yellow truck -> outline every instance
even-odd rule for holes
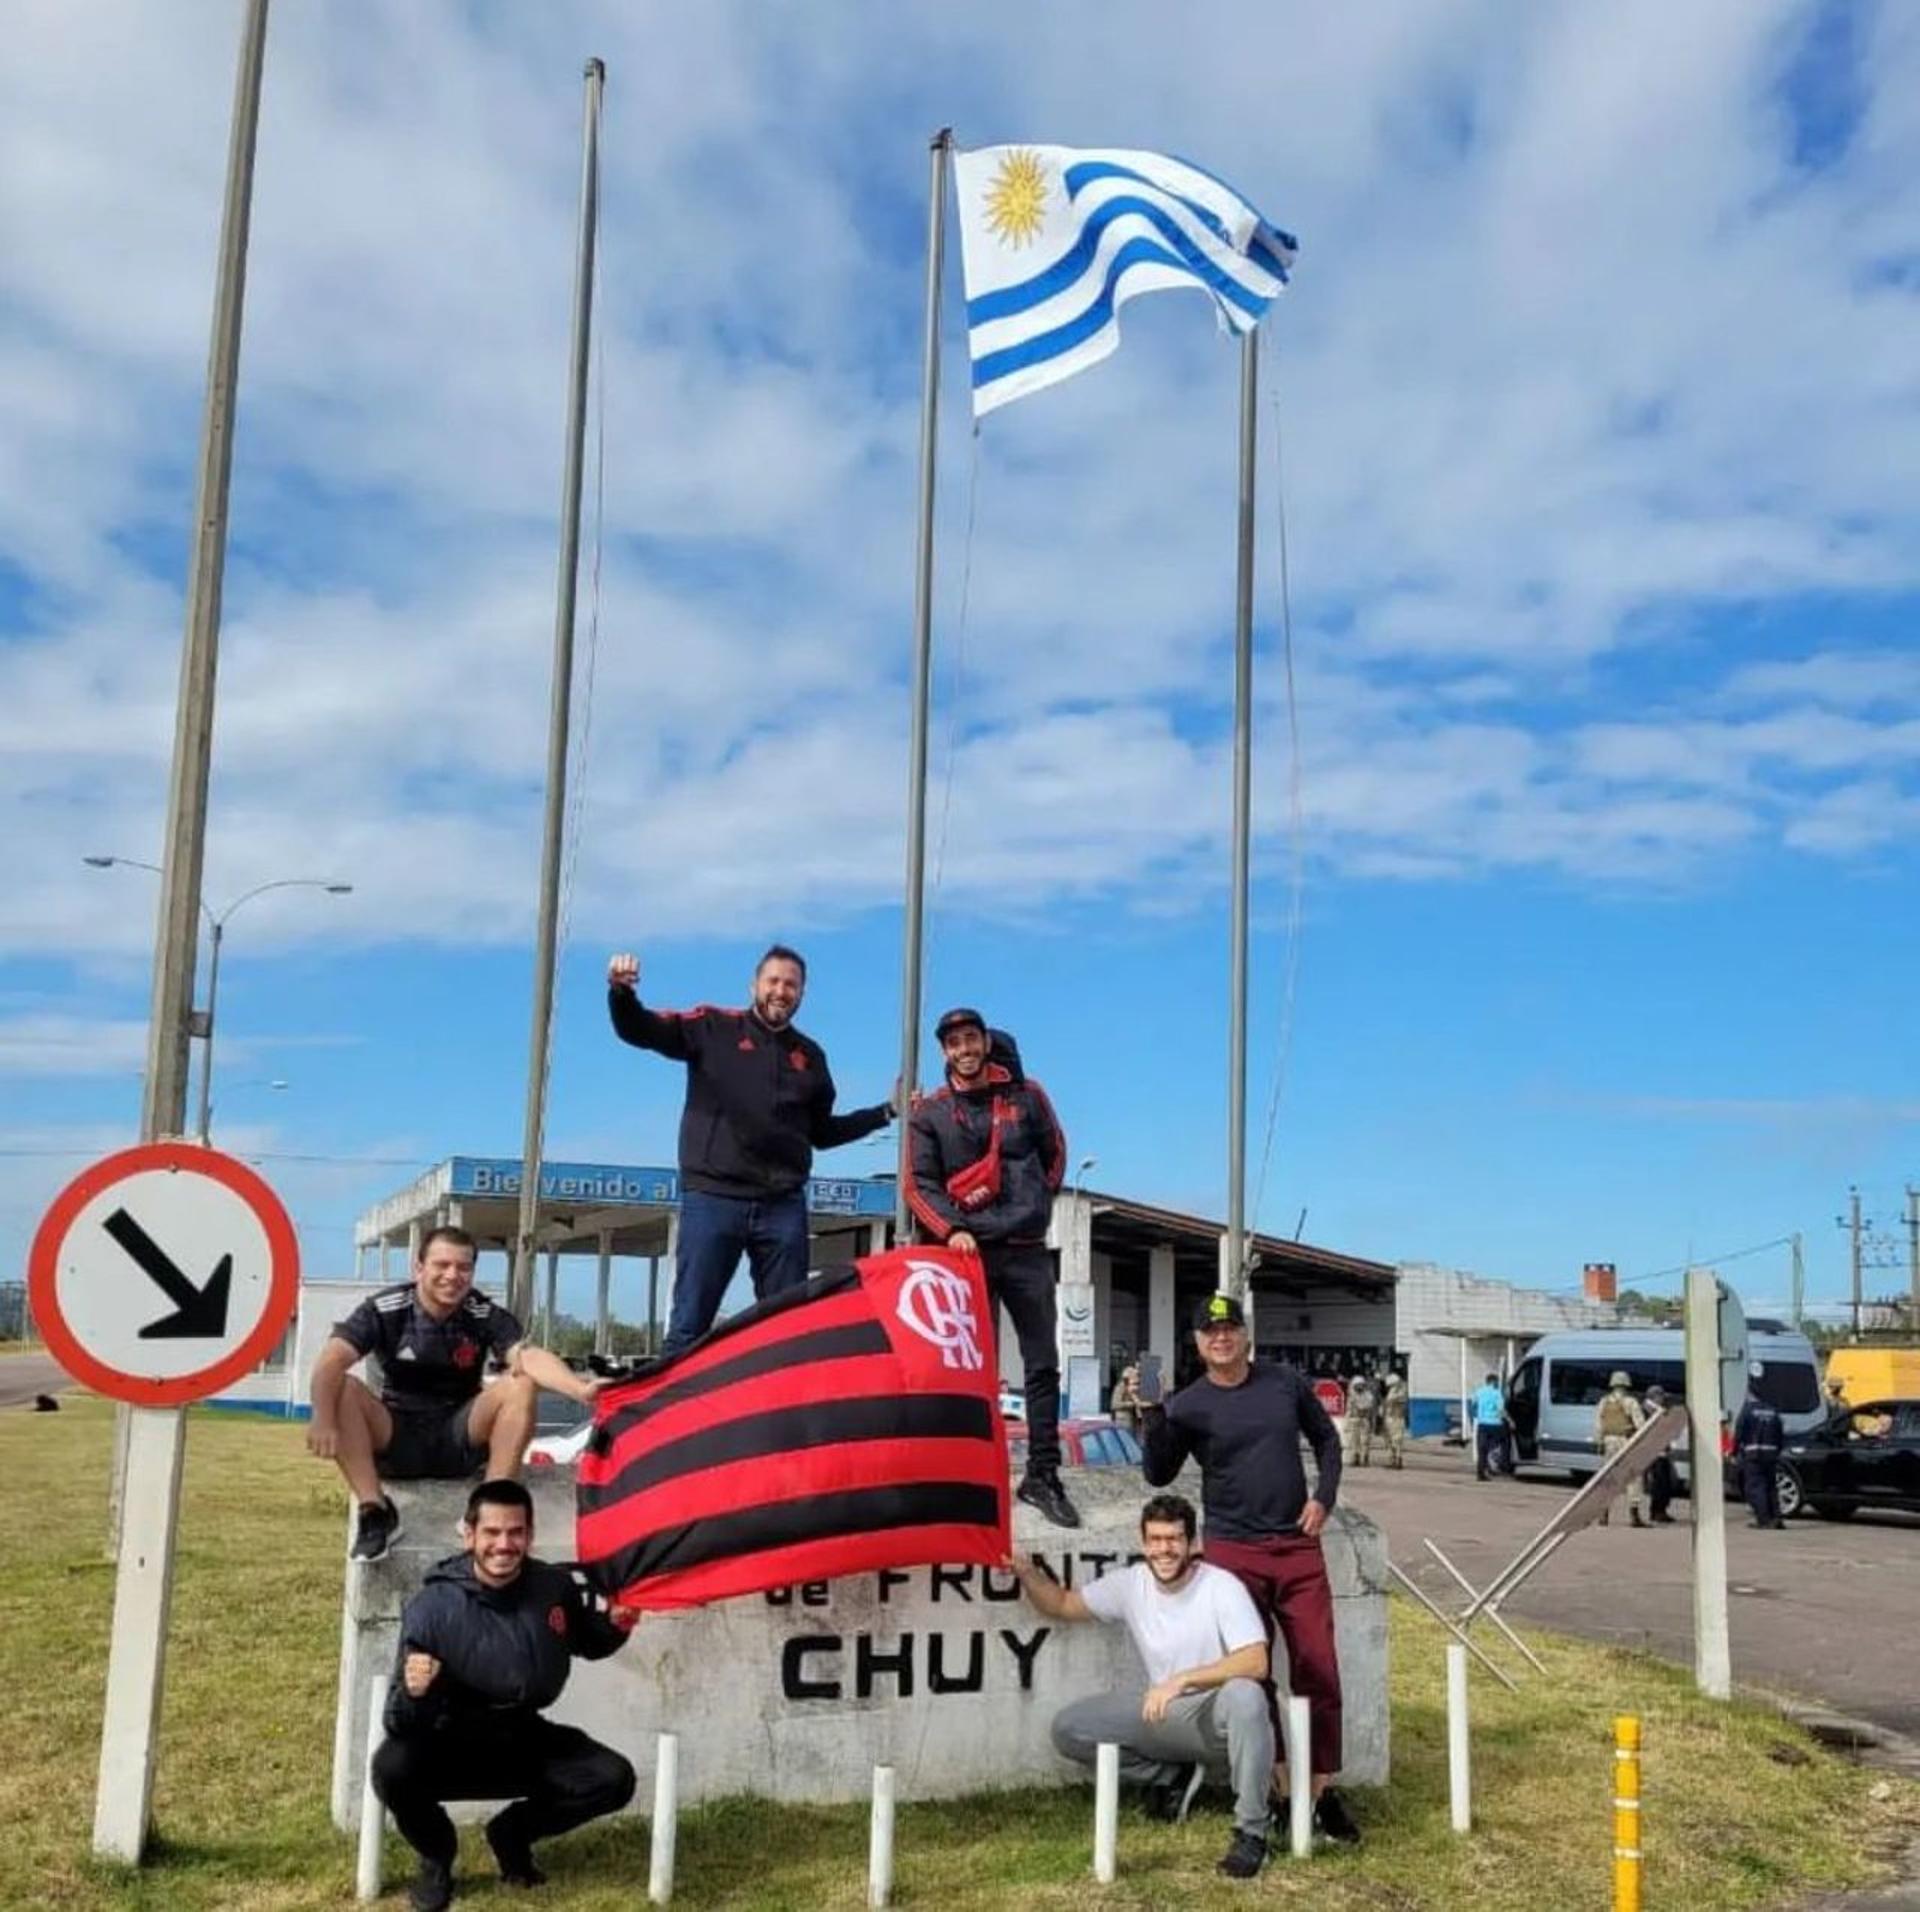
[[[1826,1380],[1840,1382],[1847,1403],[1856,1405],[1878,1400],[1897,1399],[1920,1399],[1920,1347],[1883,1347],[1862,1346],[1836,1348],[1827,1355]]]

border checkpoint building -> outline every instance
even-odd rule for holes
[[[1454,1425],[1470,1386],[1487,1370],[1509,1373],[1535,1336],[1558,1329],[1616,1324],[1617,1312],[1590,1280],[1581,1300],[1525,1290],[1422,1262],[1380,1262],[1273,1235],[1255,1234],[1251,1298],[1257,1348],[1318,1376],[1395,1363],[1408,1373],[1413,1434],[1438,1435]],[[1157,1352],[1176,1383],[1194,1366],[1185,1324],[1195,1303],[1219,1284],[1223,1223],[1075,1185],[1056,1195],[1048,1240],[1058,1265],[1063,1412],[1101,1414],[1119,1368],[1143,1350]],[[442,1222],[465,1227],[480,1243],[479,1282],[502,1295],[518,1216],[521,1164],[517,1158],[454,1155],[365,1211],[355,1222],[353,1276],[304,1280],[296,1323],[279,1350],[217,1404],[303,1417],[312,1365],[331,1328],[366,1293],[407,1276],[425,1231]],[[665,1329],[678,1229],[679,1175],[667,1166],[547,1162],[538,1210],[539,1269],[530,1332],[541,1339],[555,1316],[562,1264],[592,1262],[594,1348],[607,1353],[614,1320]],[[808,1186],[813,1269],[822,1270],[894,1245],[895,1181],[886,1177],[813,1179]],[[1018,1342],[1002,1323],[1003,1374],[1019,1380]],[[732,1307],[747,1299],[744,1279],[728,1295]]]

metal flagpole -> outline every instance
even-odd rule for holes
[[[508,1310],[525,1324],[531,1308],[550,1046],[568,747],[592,301],[597,230],[598,134],[605,65],[597,57],[586,62],[582,181],[573,314],[571,374],[552,681],[540,905],[533,994],[520,1202]]]
[[[932,601],[942,275],[947,171],[952,147],[951,129],[943,128],[931,141],[919,506],[914,619],[914,655],[909,756],[900,1066],[896,1093],[900,1123],[895,1215],[895,1241],[905,1241],[909,1228],[907,1107],[918,1080],[918,1038],[921,1013],[927,756],[932,646]]]
[[[185,1123],[192,996],[198,931],[237,382],[255,155],[268,13],[268,0],[248,0],[238,64],[208,368],[155,956],[141,1130],[143,1142],[181,1135]],[[134,1864],[142,1858],[149,1815],[184,1447],[184,1414],[180,1408],[121,1408],[118,1417],[111,1530],[118,1561],[108,1663],[93,1840],[95,1855]]]
[[[1245,1201],[1246,1093],[1252,729],[1252,638],[1255,537],[1258,335],[1252,328],[1242,338],[1233,772],[1232,893],[1230,947],[1228,1112],[1228,1176],[1225,1290],[1244,1298],[1248,1283]]]

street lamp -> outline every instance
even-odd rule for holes
[[[205,1010],[194,1011],[188,1033],[201,1037],[203,1045],[198,1118],[199,1139],[203,1146],[210,1143],[212,1058],[215,1015],[221,952],[227,920],[246,903],[270,891],[292,888],[315,888],[331,895],[349,895],[354,887],[350,883],[320,879],[277,879],[258,885],[238,897],[216,914],[202,898],[196,900],[210,930],[210,959]],[[111,855],[88,855],[81,860],[89,866],[104,869],[120,866],[142,869],[164,877],[162,866],[136,859]]]
[[[1073,1195],[1078,1200],[1086,1173],[1098,1165],[1098,1160],[1096,1156],[1089,1155],[1081,1159],[1076,1168],[1073,1185]]]

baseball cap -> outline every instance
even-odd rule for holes
[[[1243,1307],[1237,1299],[1227,1294],[1215,1293],[1204,1298],[1196,1308],[1193,1318],[1193,1325],[1196,1331],[1222,1325],[1228,1325],[1245,1328],[1245,1316]]]
[[[955,1030],[969,1025],[978,1028],[984,1033],[986,1028],[984,1017],[978,1010],[970,1007],[961,1006],[949,1009],[941,1015],[935,1027],[936,1041],[942,1042]]]

